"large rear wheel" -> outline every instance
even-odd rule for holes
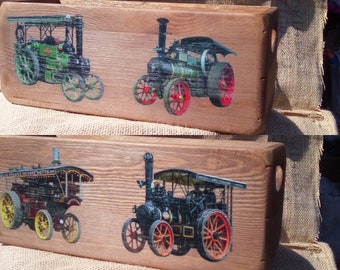
[[[176,115],[180,115],[184,114],[187,110],[188,109],[191,97],[190,89],[188,84],[180,79],[174,79],[170,81],[169,81],[165,87],[164,90],[164,103],[167,110],[170,114]]]
[[[16,192],[12,191],[7,191],[2,195],[1,200],[1,219],[6,228],[13,229],[17,229],[22,223],[22,218],[23,216],[21,208],[21,202],[19,197]]]
[[[170,224],[165,221],[161,220],[156,220],[152,225],[149,232],[149,244],[151,249],[156,255],[164,257],[170,255],[173,249],[174,243],[174,236],[173,231],[170,225]]]
[[[18,51],[14,58],[15,64],[15,68],[18,79],[24,84],[27,85],[31,85],[35,84],[38,80],[39,74],[39,64],[38,57],[34,54],[32,50],[28,49],[23,49],[19,51]]]
[[[226,62],[217,62],[213,64],[209,72],[208,81],[209,97],[212,104],[218,107],[226,107],[230,105],[232,101],[234,95],[235,85],[234,74],[232,66]]]
[[[197,239],[197,248],[200,255],[205,259],[211,261],[220,261],[224,259],[230,250],[232,241],[231,226],[227,217],[225,213],[220,210],[212,209],[204,211],[198,222]]]
[[[123,224],[122,233],[122,240],[125,247],[125,248],[131,252],[136,253],[140,252],[144,247],[145,243],[145,239],[144,239],[141,227],[139,223],[136,218],[130,218]]]

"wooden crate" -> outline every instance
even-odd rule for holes
[[[0,137],[0,171],[4,172],[11,168],[31,165],[44,167],[51,166],[53,147],[59,147],[62,164],[77,166],[91,173],[94,178],[93,182],[83,183],[82,190],[83,200],[80,206],[72,206],[69,211],[79,218],[81,226],[81,236],[78,242],[72,244],[65,241],[60,232],[55,232],[50,240],[40,240],[34,231],[23,225],[16,229],[7,229],[0,220],[0,243],[8,244],[78,256],[165,269],[177,269],[187,267],[191,269],[207,269],[213,267],[217,269],[267,269],[273,259],[280,236],[284,186],[285,158],[284,145],[277,143],[269,143],[234,141],[225,141],[147,137],[118,137],[94,139],[88,138],[9,137]],[[140,253],[131,253],[124,247],[121,234],[123,225],[126,220],[133,217],[132,208],[145,202],[145,189],[138,186],[136,180],[145,179],[144,155],[147,151],[154,155],[154,172],[172,168],[185,169],[200,173],[237,180],[246,184],[247,189],[235,188],[233,195],[233,221],[232,225],[233,247],[226,258],[218,262],[211,262],[201,258],[196,248],[192,248],[185,256],[170,255],[166,257],[156,256],[151,250],[147,243]],[[0,185],[1,194],[6,190],[4,178],[1,176]]]
[[[79,113],[169,124],[237,134],[254,134],[263,132],[270,111],[273,98],[276,68],[275,51],[277,20],[277,9],[273,7],[239,6],[219,6],[198,4],[127,2],[126,1],[110,2],[110,7],[4,2],[1,6],[0,43],[1,71],[1,89],[8,100],[13,103]],[[78,102],[71,102],[63,94],[61,83],[47,83],[39,80],[32,85],[23,84],[17,77],[14,63],[16,36],[16,22],[8,22],[7,18],[14,16],[66,16],[79,14],[83,16],[83,56],[91,60],[91,72],[99,76],[103,83],[103,96],[97,100],[90,100],[85,98]],[[234,73],[234,95],[229,106],[224,107],[228,102],[223,102],[214,94],[215,105],[210,101],[211,88],[219,89],[219,79],[223,77],[228,83],[223,85],[232,85],[230,69],[226,72],[226,77],[216,75],[222,68],[210,73],[207,62],[201,67],[203,57],[202,48],[195,47],[200,53],[186,57],[194,62],[177,63],[168,66],[177,75],[173,78],[184,77],[178,87],[189,85],[191,95],[201,95],[201,97],[192,96],[186,111],[180,110],[181,115],[173,115],[166,110],[164,100],[168,103],[172,99],[178,102],[183,102],[183,95],[170,95],[166,99],[165,90],[160,93],[165,95],[163,99],[157,98],[152,105],[142,105],[136,101],[132,90],[139,76],[147,74],[147,64],[150,59],[157,56],[154,50],[158,43],[158,25],[157,18],[168,18],[166,49],[175,41],[188,37],[205,36],[234,51],[237,55],[229,54],[225,57],[218,55],[217,60],[223,64],[228,61]],[[52,65],[54,71],[56,64],[39,59],[39,67]],[[188,77],[197,76],[201,78],[194,92],[194,80],[189,80]],[[65,34],[63,29],[52,34],[63,40]],[[46,57],[54,52],[50,48],[42,52]],[[37,34],[32,31],[26,38],[37,38]],[[189,63],[195,65],[196,69],[193,76],[192,68],[188,68]],[[49,76],[46,72],[41,72],[45,80]],[[166,80],[162,74],[160,81],[165,84]],[[79,81],[73,85],[83,85]],[[197,94],[209,90],[209,93]]]

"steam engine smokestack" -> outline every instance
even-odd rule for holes
[[[147,202],[153,198],[152,190],[153,176],[153,156],[151,153],[147,153],[144,155],[145,165],[145,178],[146,194],[145,198]]]
[[[158,46],[157,50],[159,54],[164,54],[165,52],[166,41],[167,29],[167,25],[169,22],[169,20],[165,18],[158,18],[157,20],[159,23],[159,39]]]
[[[76,24],[75,30],[76,28],[76,51],[77,55],[82,56],[83,52],[83,20],[82,16],[76,16],[75,21],[75,26]]]
[[[57,166],[61,164],[60,157],[60,153],[59,148],[55,147],[53,147],[53,159],[52,164],[55,166]]]

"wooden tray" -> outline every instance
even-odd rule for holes
[[[68,210],[79,218],[81,226],[81,236],[77,243],[69,243],[64,240],[61,232],[54,232],[50,240],[40,240],[36,233],[27,226],[22,225],[16,229],[7,229],[0,219],[0,243],[8,244],[78,256],[165,269],[177,269],[185,267],[192,269],[207,269],[213,267],[217,269],[267,269],[273,259],[280,237],[283,196],[284,190],[285,157],[284,146],[278,143],[266,143],[235,141],[215,141],[211,140],[140,137],[116,137],[104,139],[85,139],[34,137],[0,137],[0,171],[4,172],[11,168],[31,167],[31,165],[45,167],[52,166],[52,147],[59,147],[61,164],[76,166],[90,173],[94,180],[90,182],[83,181],[82,190],[83,200],[80,206],[73,206]],[[124,247],[122,239],[122,228],[125,220],[136,216],[131,212],[134,205],[139,206],[145,202],[145,188],[139,188],[136,181],[145,179],[144,156],[147,152],[152,153],[154,160],[154,173],[171,168],[187,169],[199,173],[236,180],[247,185],[246,189],[234,187],[233,195],[232,228],[233,242],[232,249],[224,259],[218,262],[212,262],[202,258],[196,248],[192,248],[187,255],[180,256],[170,255],[166,257],[156,256],[151,250],[147,242],[143,250],[138,253],[132,253]],[[0,177],[0,190],[2,194],[6,189],[5,177]]]
[[[79,113],[169,124],[237,134],[250,134],[261,133],[264,129],[272,103],[276,68],[275,61],[275,50],[277,19],[277,9],[272,7],[236,6],[215,6],[192,4],[183,4],[132,2],[116,1],[109,7],[103,7],[29,3],[15,3],[5,2],[1,5],[0,18],[0,29],[2,36],[0,41],[1,73],[1,88],[8,100],[13,103]],[[14,63],[16,36],[16,20],[8,21],[8,17],[27,16],[66,16],[80,14],[84,23],[82,51],[84,57],[89,59],[91,63],[90,72],[98,75],[103,83],[103,95],[97,95],[97,101],[84,98],[78,102],[71,102],[63,95],[61,78],[65,73],[65,69],[59,71],[57,76],[50,75],[50,67],[54,73],[56,66],[60,65],[45,59],[56,53],[56,46],[47,48],[45,38],[41,43],[45,44],[41,52],[45,57],[37,57],[36,70],[40,70],[38,77],[23,83],[18,79]],[[175,86],[191,93],[191,100],[181,94],[166,94],[166,84],[170,79],[163,74],[153,81],[164,84],[160,95],[164,95],[163,99],[157,98],[152,105],[139,104],[134,97],[133,88],[139,76],[147,74],[147,65],[150,59],[158,56],[154,49],[158,44],[158,18],[166,18],[169,22],[167,26],[165,47],[169,48],[175,40],[181,40],[182,45],[188,43],[187,37],[207,37],[208,39],[196,39],[200,46],[192,45],[191,49],[198,52],[190,56],[177,53],[184,62],[177,61],[167,65],[168,72],[177,73],[172,78],[181,78],[179,83],[171,82]],[[219,85],[230,91],[234,83],[234,94],[230,103],[219,98]],[[167,111],[165,103],[170,104],[171,99],[184,105],[187,110],[170,109],[171,114]],[[61,45],[66,34],[63,27],[53,32],[53,37],[58,37]],[[205,60],[202,67],[204,56],[212,56],[213,61],[218,61],[220,65],[211,72],[209,60]],[[30,38],[38,39],[40,34],[33,32],[34,26],[27,31],[27,43]],[[219,52],[225,52],[225,46],[237,54],[230,53],[223,57]],[[85,89],[77,75],[77,82],[72,84]],[[24,67],[19,74],[27,74]],[[201,80],[192,80],[187,77],[195,77]],[[235,75],[233,83],[231,69]],[[219,74],[223,69],[225,76]],[[205,54],[206,47],[211,49]],[[47,66],[47,72],[41,70]],[[66,70],[68,75],[72,70]],[[214,95],[211,89],[215,89]]]

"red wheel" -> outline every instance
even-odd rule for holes
[[[232,101],[234,94],[235,87],[235,83],[234,74],[232,66],[228,63],[224,62],[216,62],[211,68],[209,72],[208,81],[209,94],[210,100],[212,104],[218,107],[224,107],[229,106]]]
[[[157,98],[157,96],[156,89],[150,86],[149,77],[148,75],[142,75],[142,76],[138,78],[133,88],[134,96],[137,102],[144,105],[149,105],[153,103],[154,103]]]
[[[125,247],[125,248],[131,252],[136,253],[140,252],[144,247],[145,243],[145,239],[143,237],[142,231],[140,225],[137,220],[136,218],[129,218],[124,224],[122,230],[122,240]]]
[[[231,227],[228,219],[225,213],[219,210],[211,210],[211,209],[204,212],[199,220],[198,225],[197,238],[198,236],[198,250],[201,256],[206,259],[210,261],[220,261],[225,258],[230,250],[232,241],[231,234]]]
[[[164,103],[167,110],[170,114],[177,115],[181,115],[185,113],[188,108],[190,101],[191,97],[190,90],[188,84],[180,79],[174,79],[170,81],[169,81],[166,86],[164,90]]]
[[[174,244],[174,236],[173,231],[170,225],[166,221],[160,220],[156,220],[152,225],[149,232],[149,243],[150,247],[155,254],[163,257],[168,256],[172,252]]]

